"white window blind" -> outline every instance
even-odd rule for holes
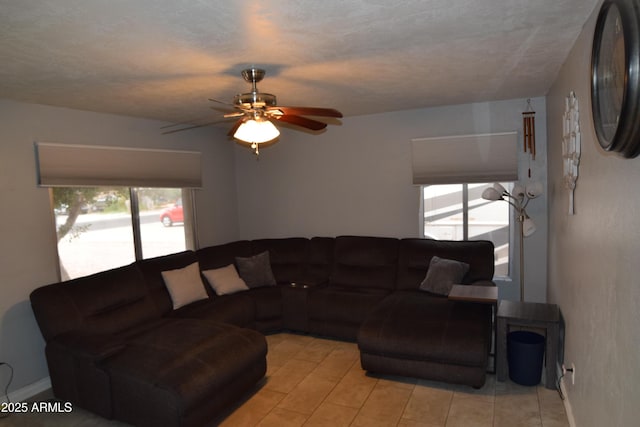
[[[163,150],[122,147],[75,145],[37,142],[35,146],[38,172],[38,186],[105,186],[195,188],[201,187],[201,153],[192,151]]]
[[[412,153],[413,183],[421,185],[436,184],[449,184],[506,181],[514,181],[518,179],[517,160],[517,132],[512,132],[411,139]]]

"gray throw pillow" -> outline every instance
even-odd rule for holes
[[[433,255],[426,276],[419,288],[424,291],[430,292],[435,294],[448,296],[454,284],[459,284],[469,269],[469,264],[455,260],[440,258]]]
[[[249,288],[253,288],[267,286],[276,286],[276,281],[271,268],[269,252],[266,251],[251,257],[236,257],[235,259],[239,274]]]

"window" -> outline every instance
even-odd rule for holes
[[[509,244],[510,240],[509,211],[509,204],[491,202],[481,198],[482,190],[491,184],[475,183],[473,184],[458,184],[430,185],[422,186],[421,215],[423,236],[440,240],[488,240],[493,242],[495,247],[495,277],[505,277],[509,275]],[[512,184],[504,183],[505,188],[509,189]]]
[[[66,280],[129,264],[137,259],[148,258],[181,251],[193,247],[193,223],[189,208],[191,204],[182,202],[190,199],[191,191],[175,188],[84,187],[53,187],[51,191],[55,217],[61,278]]]

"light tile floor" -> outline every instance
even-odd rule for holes
[[[488,375],[486,385],[478,390],[465,386],[457,386],[402,377],[368,375],[360,367],[357,344],[301,335],[282,333],[267,336],[269,347],[267,377],[235,408],[231,408],[229,414],[216,422],[225,427],[272,426],[276,427],[299,426],[313,427],[318,426],[337,427],[341,426],[456,427],[520,427],[569,427],[562,401],[557,392],[541,387],[525,387],[509,382],[496,382],[493,375]],[[123,423],[103,418],[75,407],[73,413],[51,414],[15,414],[0,420],[0,427],[126,427]],[[33,398],[37,401],[52,397],[49,391]]]
[[[267,336],[269,347],[267,376],[254,393],[220,422],[224,427],[254,426],[338,426],[457,427],[509,427],[526,426],[549,427],[569,427],[563,404],[557,392],[542,387],[524,387],[511,382],[496,382],[493,375],[488,375],[486,385],[478,390],[465,386],[459,386],[401,377],[369,375],[361,369],[356,344],[302,335],[283,333]]]

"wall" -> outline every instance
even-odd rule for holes
[[[341,126],[330,126],[325,134],[313,135],[285,129],[278,143],[261,151],[258,162],[248,150],[237,148],[236,154],[240,235],[245,238],[296,236],[334,236],[343,234],[406,237],[420,236],[419,205],[419,187],[412,185],[410,139],[423,137],[511,131],[518,130],[522,142],[522,112],[526,107],[526,99],[504,101],[480,103],[344,118]],[[530,203],[529,213],[537,222],[538,232],[526,240],[527,265],[526,270],[527,300],[546,301],[546,195]],[[542,181],[546,185],[546,129],[545,100],[537,97],[532,103],[536,116],[538,156],[532,167],[533,179]],[[501,298],[519,299],[519,285],[507,282],[499,283]],[[528,167],[528,156],[520,152],[520,176],[525,179]],[[514,277],[520,277],[517,268]]]
[[[9,362],[16,371],[9,392],[17,390],[48,376],[43,350],[43,341],[34,319],[28,299],[30,292],[37,287],[57,281],[57,261],[55,231],[47,189],[37,187],[33,143],[39,141],[79,144],[109,145],[194,150],[203,152],[203,188],[196,191],[197,216],[199,220],[199,241],[202,246],[237,239],[237,231],[233,145],[225,140],[224,130],[212,128],[162,136],[159,131],[162,122],[13,102],[0,99],[0,197],[2,208],[0,255],[0,361]],[[0,372],[0,385],[3,389],[8,380],[8,370],[3,368]]]
[[[547,97],[549,156],[550,229],[549,236],[549,300],[560,305],[566,324],[565,363],[576,363],[576,383],[564,382],[576,425],[581,427],[620,426],[637,425],[640,414],[638,395],[640,380],[640,291],[638,255],[640,251],[640,189],[636,185],[640,180],[640,159],[626,159],[603,151],[597,143],[591,114],[590,91],[590,53],[598,6],[582,31]],[[582,139],[582,152],[575,198],[575,216],[567,216],[568,194],[563,187],[561,150],[562,122],[565,100],[571,90],[575,92],[580,104],[580,124]]]

